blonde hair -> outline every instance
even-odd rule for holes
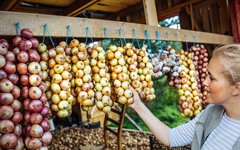
[[[236,84],[240,82],[240,44],[228,44],[230,45],[226,45],[216,48],[213,52],[213,58],[215,58],[215,57],[219,59],[223,67],[223,72],[224,74],[227,78],[232,84]]]

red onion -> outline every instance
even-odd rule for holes
[[[7,78],[7,74],[4,70],[0,69],[0,81],[2,79],[6,79]]]
[[[24,63],[28,62],[29,58],[28,53],[25,51],[21,51],[17,56],[17,58],[20,63]]]
[[[30,136],[30,132],[31,126],[29,123],[25,128],[24,132],[25,136]]]
[[[45,105],[42,109],[41,114],[44,115],[42,116],[47,118],[50,114],[50,111],[48,107],[46,106]]]
[[[45,132],[42,137],[42,141],[44,146],[48,146],[51,142],[53,137],[52,133],[48,131],[49,132]]]
[[[28,98],[28,95],[29,91],[28,86],[27,88],[26,86],[22,88],[22,94],[23,98]]]
[[[19,78],[17,74],[10,74],[9,73],[8,78],[13,84],[16,84],[18,82]]]
[[[13,108],[9,106],[7,106],[3,105],[5,106],[0,106],[0,119],[10,119],[12,116],[14,112]]]
[[[34,150],[39,149],[42,147],[42,141],[41,143],[40,139],[36,138],[31,138],[28,142],[27,144],[29,148],[30,149]]]
[[[21,124],[17,124],[16,126],[15,124],[15,128],[13,132],[17,137],[20,137],[22,134],[23,129],[22,131],[22,125]]]
[[[33,34],[31,30],[27,28],[25,28],[21,30],[21,36],[26,39],[29,39],[33,37]]]
[[[9,44],[8,44],[7,40],[3,39],[0,39],[0,43],[1,43],[6,46],[7,50],[9,48]]]
[[[20,41],[22,41],[22,40],[21,36],[17,36],[13,38],[13,46],[16,47],[18,46]]]
[[[41,112],[41,111],[43,107],[43,105],[41,101],[39,100],[32,100],[29,105],[29,110],[32,112],[36,113]]]
[[[17,61],[16,60],[15,55],[13,52],[9,51],[8,51],[5,56],[6,60],[13,62]]]
[[[44,92],[40,98],[40,100],[43,104],[44,106],[47,102],[47,98],[45,93]]]
[[[29,123],[30,123],[30,112],[28,111],[27,110],[24,114],[24,122]]]
[[[12,50],[15,55],[17,55],[21,52],[20,51],[19,47],[16,47]]]
[[[43,133],[43,128],[39,125],[36,124],[34,125],[30,128],[30,136],[36,138],[38,138],[42,137]]]
[[[30,50],[28,54],[29,54],[29,60],[32,62],[39,62],[40,60],[40,56],[36,50]]]
[[[14,99],[12,94],[10,93],[0,93],[0,104],[4,105],[8,105],[12,103]]]
[[[32,48],[32,42],[29,40],[23,40],[19,42],[19,46],[20,50],[24,51],[28,51],[29,50]]]
[[[23,102],[23,107],[25,110],[29,110],[29,105],[31,101],[29,100],[31,99],[25,99]]]
[[[21,112],[17,111],[16,111],[13,116],[12,119],[12,120],[14,123],[15,124],[19,124],[23,117]]]
[[[32,113],[30,116],[30,120],[31,124],[40,124],[42,122],[43,118],[43,116],[39,113]]]
[[[44,82],[40,82],[42,83],[38,86],[44,94],[46,91],[46,84]]]
[[[0,133],[3,134],[11,133],[14,129],[14,123],[12,121],[8,120],[0,120]]]
[[[18,138],[17,147],[16,145],[15,150],[23,150],[24,146],[24,144],[22,138]]]
[[[20,95],[20,91],[21,91],[19,87],[15,85],[14,84],[14,88],[13,89],[12,94],[14,98],[18,98]]]
[[[20,80],[21,84],[24,86],[28,86],[29,84],[29,79],[28,75],[21,75]]]
[[[32,48],[35,49],[38,47],[39,41],[35,38],[31,38],[30,40],[32,43]]]
[[[9,61],[7,61],[4,67],[5,72],[11,74],[16,72],[16,67],[14,63]]]
[[[16,147],[17,145],[17,141],[18,139],[16,135],[14,134],[4,134],[0,139],[0,147],[6,149],[12,149]]]
[[[42,90],[41,92],[40,88],[36,87],[30,87],[29,92],[30,93],[28,93],[30,98],[33,99],[39,99],[42,95]]]
[[[6,79],[2,79],[0,82],[0,91],[5,92],[11,92],[13,89],[13,84],[10,80]]]
[[[25,63],[18,63],[17,65],[17,69],[18,73],[22,75],[27,74],[27,64]]]
[[[0,68],[4,67],[6,63],[6,58],[4,56],[0,55]]]
[[[22,105],[22,104],[19,100],[15,99],[15,101],[14,99],[11,105],[11,107],[12,107],[14,111],[19,111],[21,109]]]
[[[45,132],[49,131],[51,127],[49,120],[47,118],[43,118],[45,119],[41,122],[40,126],[41,125],[44,131]]]
[[[0,43],[0,55],[5,55],[6,54],[8,50],[6,46],[2,43]]]

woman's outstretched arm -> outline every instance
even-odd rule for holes
[[[134,109],[141,118],[145,123],[158,140],[163,143],[163,144],[168,146],[170,145],[169,138],[169,134],[170,128],[153,115],[151,111],[142,103],[138,94],[131,86],[130,89],[133,93],[134,103],[129,106],[133,109]]]

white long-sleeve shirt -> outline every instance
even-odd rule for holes
[[[240,136],[240,120],[236,120],[229,117],[224,112],[223,118],[218,126],[212,131],[203,145],[201,149],[202,150],[231,150],[233,145],[237,140]],[[185,124],[179,126],[170,130],[169,136],[170,142],[170,146],[173,147],[177,147],[187,145],[192,143],[193,138],[195,130],[195,124],[196,122],[199,118],[201,114],[197,116],[192,120]]]

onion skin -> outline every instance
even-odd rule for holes
[[[10,51],[8,51],[5,56],[6,60],[13,62],[17,61],[16,60],[14,53]]]
[[[49,117],[50,113],[51,113],[49,108],[46,106],[45,105],[42,109],[41,114],[44,115],[42,116],[46,118]]]
[[[8,105],[12,103],[14,99],[12,94],[10,93],[0,93],[0,104],[4,105]]]
[[[33,125],[30,129],[30,136],[36,138],[38,138],[42,137],[43,133],[43,128],[39,125]]]
[[[15,111],[11,108],[13,107],[7,106],[3,105],[5,106],[0,106],[0,119],[10,119],[12,116],[14,112]]]
[[[14,123],[12,121],[8,120],[0,120],[0,133],[2,134],[6,134],[11,133],[14,129]]]
[[[22,130],[22,125],[20,124],[16,125],[15,124],[15,128],[13,132],[17,137],[20,137],[22,134],[23,128]]]
[[[9,73],[8,78],[14,85],[18,83],[17,82],[19,81],[19,78],[17,74],[10,74]]]
[[[40,139],[36,138],[31,138],[26,145],[28,145],[28,147],[30,150],[34,150],[39,149],[42,147],[42,141],[41,143]]]
[[[16,145],[15,150],[23,150],[24,146],[24,144],[22,138],[18,138],[17,147]]]
[[[45,132],[49,131],[51,127],[49,120],[47,118],[43,118],[45,119],[41,122],[40,126],[41,125],[44,131]]]
[[[21,36],[15,36],[13,39],[13,45],[14,47],[18,47],[20,41],[22,41],[22,40]]]
[[[44,146],[48,146],[51,142],[53,137],[52,133],[48,131],[49,132],[45,132],[42,137],[42,141]]]
[[[0,69],[0,80],[5,79],[7,78],[7,74],[4,70]]]
[[[0,139],[0,147],[6,149],[12,149],[16,147],[17,145],[17,141],[18,139],[16,135],[14,134],[4,134]]]
[[[32,42],[29,40],[23,40],[19,42],[19,46],[20,50],[24,51],[28,51],[29,50],[32,48]]]
[[[12,93],[12,94],[15,99],[18,98],[19,98],[21,90],[20,89],[18,86],[14,85],[14,87]]]
[[[29,39],[33,37],[33,34],[31,30],[27,28],[25,28],[21,30],[21,36],[26,39]]]
[[[22,105],[22,104],[19,100],[15,99],[14,99],[13,103],[11,104],[11,108],[12,107],[14,111],[19,111],[21,109]]]
[[[32,100],[29,104],[29,110],[32,112],[37,113],[41,112],[41,111],[43,107],[43,105],[41,101],[39,100]]]
[[[28,111],[27,110],[24,114],[24,120],[26,123],[30,123],[30,112]]]
[[[9,74],[15,73],[16,71],[16,66],[13,62],[7,61],[4,67],[5,72]]]
[[[36,125],[40,124],[43,119],[42,115],[39,113],[32,113],[30,116],[30,123],[34,125]]]
[[[35,49],[38,47],[39,41],[35,38],[31,38],[30,40],[32,43],[32,48]]]
[[[15,124],[19,124],[21,121],[23,117],[22,113],[18,111],[16,111],[13,115],[12,120],[14,123]]]
[[[2,79],[0,82],[0,91],[3,92],[8,93],[12,91],[13,89],[13,84],[10,80],[6,79]]]

